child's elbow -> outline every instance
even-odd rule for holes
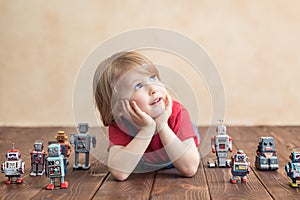
[[[187,177],[192,177],[197,173],[198,167],[199,166],[190,166],[186,167],[183,169],[181,171],[182,176]]]
[[[124,181],[128,178],[130,174],[128,173],[123,172],[118,170],[110,169],[110,172],[114,178],[118,181]]]
[[[193,161],[193,162],[188,163],[184,163],[186,164],[182,166],[181,170],[179,170],[184,177],[192,177],[197,173],[200,161],[199,157],[196,157]]]

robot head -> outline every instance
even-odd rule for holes
[[[222,120],[218,120],[218,125],[216,131],[217,131],[217,135],[226,135],[226,126],[224,125],[224,121]]]
[[[80,123],[78,128],[80,133],[87,133],[88,131],[88,123]]]
[[[244,154],[243,150],[238,150],[236,155],[234,155],[234,160],[237,162],[246,162],[247,161],[247,157],[245,153]]]
[[[41,141],[36,141],[34,144],[34,151],[43,151],[44,145],[45,144]]]
[[[273,137],[261,137],[260,139],[259,146],[261,147],[261,151],[268,152],[268,151],[271,152],[275,151],[275,146]]]
[[[18,151],[20,150],[15,149],[14,144],[13,142],[12,147],[10,150],[9,149],[6,156],[8,161],[12,161],[19,160],[21,156],[20,152]]]
[[[55,137],[56,140],[61,143],[64,143],[68,138],[65,133],[64,131],[58,131],[57,135]]]
[[[293,163],[300,163],[300,149],[295,149],[297,150],[292,151],[290,156],[290,160],[291,159]]]
[[[7,152],[7,160],[10,161],[15,161],[20,159],[21,155],[19,151],[14,149],[10,150]]]
[[[48,147],[48,156],[51,157],[57,157],[61,155],[61,149],[60,144],[58,144],[52,143],[54,144],[50,144]]]

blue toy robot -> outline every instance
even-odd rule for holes
[[[61,152],[61,148],[60,144],[56,143],[53,143],[48,146],[48,156],[46,159],[46,174],[50,179],[50,183],[46,188],[46,189],[51,190],[53,190],[55,186],[55,178],[60,178],[60,186],[63,190],[64,189],[68,188],[68,182],[64,180],[65,175],[66,171],[65,166],[65,158],[63,154]]]
[[[233,158],[232,159],[231,164],[232,168],[231,172],[233,176],[230,180],[230,182],[234,184],[237,183],[238,179],[238,177],[241,177],[241,181],[242,183],[246,183],[247,181],[247,175],[250,171],[250,162],[248,162],[248,158],[244,152],[242,151],[244,150],[239,150],[236,152],[238,153],[231,157]]]
[[[292,187],[299,187],[299,184],[296,182],[300,180],[300,149],[294,149],[291,153],[290,157],[291,161],[292,162],[288,162],[288,163],[285,167],[286,173],[287,171],[287,176],[288,176],[292,179],[292,183],[291,181],[290,184]]]
[[[261,137],[260,140],[257,150],[257,152],[255,164],[256,168],[262,170],[277,170],[278,168],[278,160],[276,154],[275,146],[273,137]]]
[[[71,134],[71,137],[70,141],[71,145],[75,145],[74,150],[75,148],[75,164],[73,165],[73,169],[80,169],[78,168],[84,169],[86,170],[90,168],[89,163],[89,157],[91,138],[92,140],[92,144],[95,149],[96,144],[96,140],[95,136],[90,136],[88,133],[88,123],[80,123],[78,128],[79,132],[78,134]],[[80,165],[79,162],[79,154],[81,153],[85,154],[85,161],[84,165]]]

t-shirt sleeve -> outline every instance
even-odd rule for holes
[[[131,141],[131,137],[120,129],[116,124],[111,124],[109,127],[108,131],[109,133],[109,139],[110,143],[108,149],[112,146],[117,145],[125,146]]]
[[[171,125],[170,129],[171,128],[172,129],[179,139],[183,141],[192,137],[194,140],[197,147],[198,145],[198,139],[194,129],[188,112],[186,108],[183,107],[183,106],[176,102],[174,102],[172,113],[172,114],[169,120],[169,125]]]

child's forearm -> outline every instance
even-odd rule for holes
[[[160,138],[169,157],[178,171],[182,173],[185,176],[189,176],[187,177],[193,176],[196,172],[198,168],[200,157],[199,159],[199,154],[193,138],[190,138],[184,141],[181,141],[174,133],[167,124],[159,132]]]
[[[125,180],[130,175],[137,165],[147,148],[150,142],[155,131],[155,126],[149,126],[151,127],[144,128],[136,135],[128,145],[124,147],[120,146],[112,146],[110,149],[109,153],[108,164],[110,171],[114,177],[118,180]]]

